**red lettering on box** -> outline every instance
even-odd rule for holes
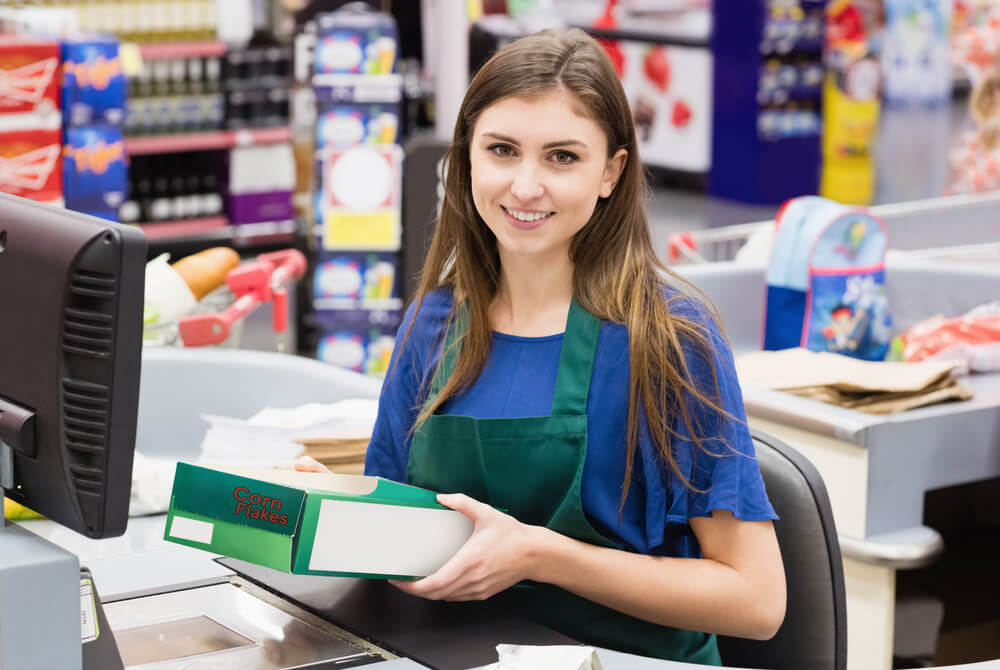
[[[252,519],[259,519],[281,525],[287,525],[289,516],[269,510],[280,510],[282,506],[281,500],[263,496],[257,493],[252,493],[247,486],[239,486],[233,490],[233,498],[238,501],[235,510],[235,516],[245,516]]]

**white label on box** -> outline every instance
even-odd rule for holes
[[[96,612],[96,607],[93,592],[92,583],[90,579],[85,578],[80,580],[81,614],[81,635],[82,643],[90,642],[97,639],[99,635]]]
[[[432,574],[457,552],[474,530],[472,521],[458,512],[445,509],[423,508],[325,499],[321,504],[309,566],[309,570],[370,574],[409,576],[426,576]]]
[[[170,530],[170,536],[180,539],[207,544],[211,544],[214,528],[214,524],[207,522],[178,516],[174,515]]]

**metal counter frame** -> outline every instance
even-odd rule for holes
[[[917,201],[875,206],[867,209],[883,220],[887,229],[891,250],[910,251],[957,245],[981,244],[1000,241],[1000,191],[977,194],[955,195]],[[751,236],[774,225],[774,221],[763,221],[673,234],[669,235],[666,257],[671,264],[678,265],[696,263],[731,261]]]
[[[390,659],[362,667],[383,670],[406,670],[433,667],[452,670],[496,661],[495,644],[567,644],[573,641],[552,630],[510,615],[489,603],[437,603],[411,596],[379,581],[291,575],[236,561],[164,541],[165,514],[131,518],[125,536],[104,540],[92,540],[46,520],[21,522],[22,527],[79,557],[91,569],[103,601],[115,608],[132,603],[142,611],[136,599],[168,593],[196,589],[217,589],[226,584],[237,584],[252,595],[358,647]],[[195,459],[207,424],[199,418],[204,413],[246,417],[266,406],[294,406],[307,402],[332,402],[350,397],[377,397],[381,382],[303,358],[236,349],[148,349],[143,353],[137,450],[147,457]],[[696,670],[699,666],[645,658],[599,648],[598,655],[607,670]]]
[[[924,493],[931,489],[1000,476],[1000,372],[962,379],[975,395],[973,400],[927,407],[887,416],[874,416],[779,392],[743,385],[744,401],[751,427],[777,436],[811,460],[826,481],[843,553],[848,604],[848,669],[891,668],[894,623],[895,571],[928,564],[944,549],[939,533],[922,525]],[[901,259],[887,266],[887,291],[895,328],[901,329],[936,313],[956,314],[1000,297],[1000,267],[960,267],[920,260]],[[760,349],[765,293],[765,268],[726,262],[690,265],[674,268],[716,303],[735,355]]]

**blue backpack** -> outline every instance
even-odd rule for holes
[[[891,338],[891,322],[887,302],[884,259],[887,247],[887,236],[884,224],[870,213],[815,196],[807,196],[790,200],[778,214],[776,234],[766,275],[767,291],[763,348],[769,350],[802,347],[815,351],[828,351],[867,360],[884,360]]]

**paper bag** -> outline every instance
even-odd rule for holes
[[[955,361],[928,361],[917,363],[863,361],[831,353],[819,353],[796,348],[787,350],[754,352],[738,357],[736,364],[741,383],[789,393],[873,414],[886,414],[951,400],[964,400],[972,397],[971,392],[957,383],[951,372],[962,365]]]

